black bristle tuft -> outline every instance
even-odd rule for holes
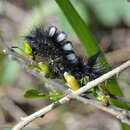
[[[93,67],[96,63],[97,60],[101,53],[102,52],[98,52],[92,56],[88,59],[88,66]]]

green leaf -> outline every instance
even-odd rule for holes
[[[82,86],[86,85],[89,81],[89,76],[86,76],[80,79],[80,86]]]
[[[48,96],[40,91],[41,90],[35,89],[29,89],[24,92],[24,97],[27,98],[41,98],[44,97],[42,98],[48,97]]]
[[[55,90],[50,90],[49,92],[50,100],[54,101],[52,102],[58,101],[61,97],[62,99],[63,95],[59,93]]]

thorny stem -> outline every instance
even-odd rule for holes
[[[50,85],[50,84],[57,89],[61,89],[61,88],[65,90],[65,91],[68,95],[64,97],[58,101],[47,106],[27,117],[21,119],[21,121],[11,130],[19,130],[26,126],[27,124],[40,117],[44,115],[55,108],[62,104],[64,104],[68,102],[72,99],[74,98],[86,104],[90,104],[98,108],[111,114],[122,121],[122,122],[126,123],[130,125],[130,111],[127,111],[123,109],[112,106],[113,105],[107,106],[108,107],[102,105],[97,101],[91,99],[87,99],[80,96],[77,96],[83,93],[89,89],[94,87],[108,79],[115,75],[119,74],[120,72],[129,67],[130,67],[130,60],[120,66],[109,72],[94,80],[90,82],[86,85],[76,91],[71,91],[71,92],[63,86],[60,85],[51,80],[44,77],[40,74],[34,70],[28,67],[28,64],[30,64],[30,62],[26,57],[22,56],[8,47],[8,46],[1,37],[0,39],[0,44],[5,52],[9,55],[11,55],[11,59],[12,58],[18,62],[24,64],[24,66],[28,71],[29,72],[37,77],[41,79],[45,82]],[[22,59],[23,61],[19,60]]]

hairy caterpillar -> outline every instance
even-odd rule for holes
[[[25,41],[26,41],[23,45],[24,49],[23,50],[24,53],[36,62],[38,66],[31,64],[30,67],[32,66],[34,69],[36,66],[36,70],[43,73],[47,76],[51,78],[53,78],[64,79],[69,87],[73,90],[76,90],[85,85],[90,81],[95,79],[102,75],[105,71],[106,68],[99,64],[97,64],[97,60],[101,53],[102,52],[98,52],[89,58],[87,63],[84,63],[81,59],[81,57],[76,55],[73,49],[72,42],[67,40],[67,34],[64,32],[59,32],[55,26],[51,26],[47,29],[42,26],[34,29],[26,36],[25,37]],[[101,85],[89,90],[82,95],[82,96],[86,97],[86,94],[92,93],[94,97],[100,101],[104,105],[108,105],[109,103],[109,97],[111,97],[107,94],[109,93],[104,85]],[[55,92],[56,95],[61,95],[57,92]]]
[[[57,77],[57,78],[64,79],[64,73],[66,72],[75,77],[77,81],[81,81],[79,80],[88,75],[89,79],[89,80],[93,80],[102,75],[104,70],[104,68],[100,66],[99,67],[95,67],[98,56],[99,58],[100,52],[97,53],[90,57],[87,64],[85,64],[79,59],[81,58],[77,56],[73,50],[73,47],[71,41],[68,41],[67,38],[67,34],[64,32],[58,32],[56,27],[55,26],[51,26],[47,29],[46,29],[43,27],[39,27],[31,31],[31,33],[25,37],[26,42],[29,44],[32,49],[33,57],[39,56],[44,59],[44,63],[45,63],[49,66],[51,73]]]

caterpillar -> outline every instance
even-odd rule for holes
[[[47,28],[41,26],[34,29],[26,36],[25,37],[24,50],[23,50],[25,54],[30,55],[37,63],[39,67],[40,67],[39,72],[45,72],[46,74],[50,75],[50,79],[53,74],[54,77],[59,79],[63,79],[72,90],[76,90],[85,85],[90,81],[95,79],[101,76],[105,72],[106,68],[101,65],[97,63],[97,59],[98,59],[101,53],[102,52],[98,52],[93,55],[89,58],[88,59],[87,63],[84,63],[81,59],[81,57],[76,55],[75,51],[73,50],[73,46],[71,41],[67,40],[67,35],[64,31],[60,32],[55,26],[50,26]],[[100,101],[104,105],[108,105],[109,103],[109,98],[108,91],[104,88],[102,88],[102,85],[89,90],[82,95],[82,96],[86,97],[86,94],[92,93],[94,97]]]
[[[83,62],[79,56],[77,56],[73,49],[73,45],[72,45],[71,41],[67,40],[67,34],[64,32],[59,32],[55,26],[49,26],[47,29],[42,26],[40,26],[31,31],[29,35],[25,36],[25,41],[28,43],[32,50],[34,60],[37,56],[41,57],[43,62],[47,64],[50,70],[50,72],[58,78],[60,79],[64,79],[64,73],[66,72],[75,77],[78,82],[84,77],[87,76],[89,77],[89,80],[93,80],[97,78],[103,74],[104,70],[105,69],[101,66],[97,67],[94,66],[98,63],[96,62],[101,53],[99,52],[98,52],[89,58],[87,64],[83,63]]]

